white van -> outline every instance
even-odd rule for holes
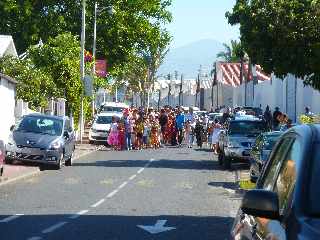
[[[105,102],[103,103],[102,103],[99,109],[99,113],[113,112],[117,112],[122,113],[124,109],[130,108],[128,107],[130,106],[124,103],[116,102]]]

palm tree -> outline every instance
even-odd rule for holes
[[[231,41],[230,45],[229,45],[225,43],[223,45],[225,49],[225,51],[222,51],[217,54],[217,58],[221,59],[226,62],[240,62],[244,55],[244,53],[242,45],[240,41],[235,40],[231,40]]]

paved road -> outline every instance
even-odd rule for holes
[[[84,240],[102,240],[182,239],[186,240],[227,239],[229,230],[240,200],[234,193],[234,173],[223,171],[219,168],[216,161],[212,159],[212,153],[202,150],[182,148],[164,148],[159,150],[150,150],[131,152],[118,152],[102,151],[94,152],[78,160],[73,167],[66,167],[59,171],[46,171],[37,176],[18,182],[0,187],[0,239],[9,240],[71,239]]]

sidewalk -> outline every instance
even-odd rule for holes
[[[26,178],[40,173],[40,170],[38,166],[33,164],[24,164],[16,163],[12,165],[4,165],[4,171],[2,177],[0,177],[0,186],[11,182]],[[74,161],[75,161],[81,157],[95,151],[99,150],[102,147],[93,145],[85,144],[81,144],[83,145],[76,145],[76,149],[74,153]]]

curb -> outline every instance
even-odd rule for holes
[[[31,177],[41,173],[42,172],[38,167],[37,169],[31,172],[29,172],[25,174],[12,178],[8,179],[8,178],[1,179],[0,177],[0,186],[1,186],[12,183],[16,181]],[[100,149],[95,149],[97,150],[89,150],[81,154],[73,159],[74,161],[79,159],[85,156],[94,152],[98,151]]]

